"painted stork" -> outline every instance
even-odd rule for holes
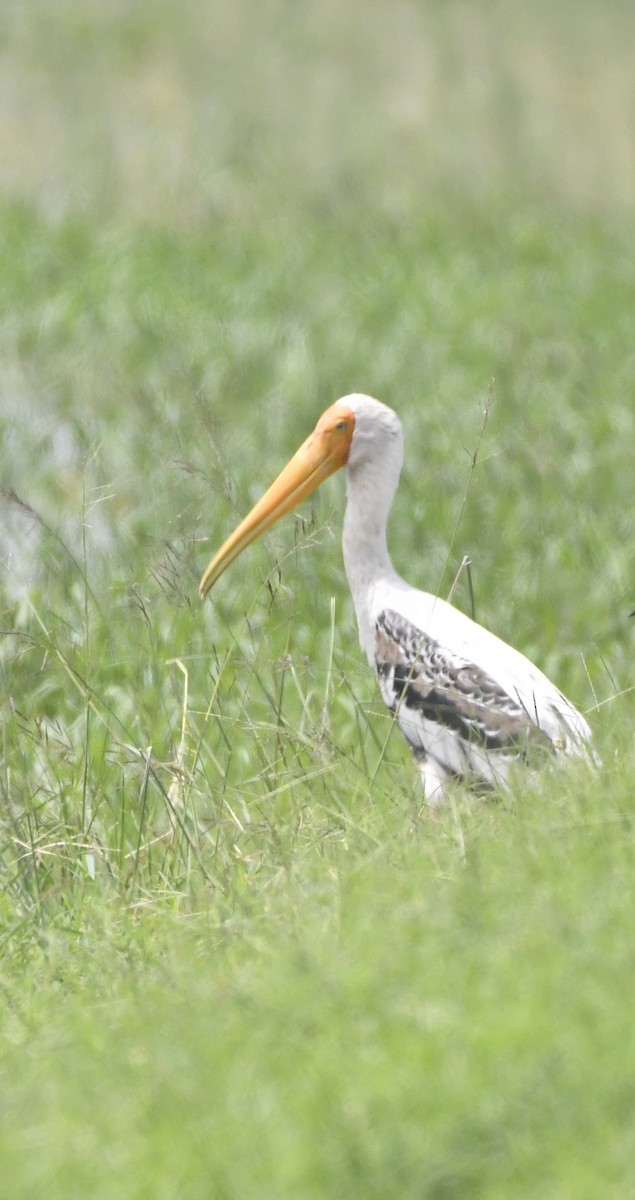
[[[347,502],[343,527],[343,556],[358,623],[360,642],[377,677],[384,700],[409,743],[421,773],[426,800],[433,806],[445,799],[448,781],[459,778],[481,787],[506,787],[511,765],[546,750],[559,755],[580,754],[593,757],[589,748],[590,730],[586,720],[548,678],[524,656],[444,600],[409,586],[395,571],[387,549],[386,528],[404,457],[401,423],[393,410],[367,395],[355,394],[343,397],[325,411],[314,430],[267,491],[221,547],[201,578],[200,593],[204,598],[228,566],[259,535],[317,488],[320,483],[341,467],[347,468]]]

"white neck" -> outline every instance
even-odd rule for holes
[[[388,454],[381,463],[367,460],[353,468],[347,468],[347,504],[344,519],[342,540],[344,563],[358,622],[360,642],[372,664],[374,657],[374,616],[372,605],[375,587],[383,582],[400,579],[394,569],[387,549],[386,534],[387,523],[399,477],[400,461]]]

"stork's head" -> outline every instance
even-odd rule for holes
[[[398,459],[400,469],[403,456],[403,440],[401,424],[395,412],[383,403],[365,394],[351,394],[337,401],[322,417],[321,421],[330,414],[345,413],[354,422],[354,431],[346,463],[352,471],[369,463],[378,468],[387,456]]]
[[[205,597],[222,573],[241,552],[263,532],[310,494],[327,478],[341,467],[348,465],[352,472],[370,460],[379,462],[390,446],[391,455],[397,454],[401,466],[402,440],[400,421],[392,410],[375,399],[362,394],[351,394],[337,401],[322,414],[315,428],[268,490],[230,536],[207,567],[200,584],[200,597]]]

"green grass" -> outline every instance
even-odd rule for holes
[[[442,6],[236,5],[211,17],[200,3],[86,6],[70,1],[15,10],[5,21],[0,313],[2,637],[0,1167],[5,1194],[21,1198],[386,1197],[586,1200],[631,1194],[633,1183],[632,923],[635,843],[633,828],[633,447],[635,439],[630,123],[635,102],[626,5]],[[434,822],[426,811],[407,749],[387,717],[358,645],[338,547],[344,488],[337,477],[231,569],[204,606],[195,591],[208,558],[330,403],[348,390],[366,390],[397,407],[406,429],[406,464],[390,530],[394,562],[414,584],[447,594],[466,554],[455,602],[531,656],[588,712],[604,765],[599,773],[577,763],[516,781],[512,795],[492,805],[459,796]]]

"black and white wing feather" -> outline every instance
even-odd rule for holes
[[[560,710],[569,703],[561,694],[549,710],[549,730],[541,724],[538,705],[519,695],[512,695],[480,666],[451,651],[395,611],[387,609],[378,614],[375,625],[375,664],[383,699],[392,712],[421,764],[426,784],[426,762],[437,788],[445,776],[471,777],[489,785],[505,785],[511,762],[533,758],[537,753],[565,751],[567,732],[565,710]]]

